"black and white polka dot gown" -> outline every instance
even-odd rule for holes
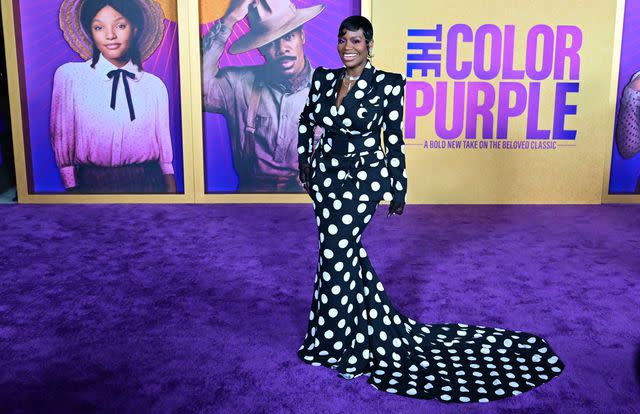
[[[316,69],[307,105],[301,116],[299,136],[299,162],[312,166],[311,191],[319,238],[319,257],[307,332],[297,355],[306,363],[334,369],[348,380],[365,374],[373,387],[387,392],[421,399],[437,399],[444,402],[486,402],[520,394],[544,383],[559,375],[565,366],[544,339],[526,332],[462,324],[424,324],[410,319],[394,308],[372,266],[360,240],[381,199],[404,201],[406,194],[406,176],[402,134],[403,78],[399,75],[377,70],[368,62],[355,91],[351,90],[337,109],[334,104],[343,70]],[[313,155],[313,129],[316,125],[324,128],[324,135]],[[368,138],[380,135],[381,129],[384,133],[385,152]]]

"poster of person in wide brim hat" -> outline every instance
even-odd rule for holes
[[[202,67],[204,124],[205,192],[276,193],[296,193],[304,191],[298,179],[297,152],[297,134],[298,122],[308,94],[313,71],[316,66],[337,67],[342,65],[335,53],[338,27],[343,18],[360,12],[360,1],[316,0],[231,0],[218,10],[214,20],[204,23],[202,45]],[[200,0],[201,14],[211,8],[208,0]]]
[[[20,80],[26,95],[23,104],[24,135],[29,194],[153,194],[184,193],[184,185],[177,30],[175,1],[139,0],[22,0],[15,3]]]

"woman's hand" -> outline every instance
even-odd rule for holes
[[[386,216],[390,217],[395,214],[396,215],[402,215],[404,210],[405,204],[404,202],[399,202],[391,201],[389,206],[388,215]]]
[[[166,192],[168,193],[175,194],[177,191],[176,185],[175,176],[174,174],[165,174],[164,176],[166,187]]]
[[[303,186],[306,192],[309,193],[309,181],[311,174],[311,166],[308,164],[301,164],[299,167],[299,179]]]

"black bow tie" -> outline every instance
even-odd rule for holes
[[[124,85],[127,102],[129,110],[130,116],[131,121],[135,120],[135,113],[131,96],[129,84],[127,78],[135,79],[135,74],[122,69],[118,69],[110,71],[107,75],[109,79],[113,79],[112,87],[111,102],[110,107],[115,110],[116,106],[116,99],[118,86],[120,78],[122,77],[122,82]]]

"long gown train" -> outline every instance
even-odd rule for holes
[[[369,376],[368,382],[376,388],[391,393],[424,399],[437,399],[444,402],[486,402],[520,394],[544,383],[559,375],[565,366],[544,339],[526,332],[462,324],[423,324],[406,317],[393,307],[369,260],[360,240],[363,232],[374,214],[378,203],[318,197],[314,204],[319,233],[320,252],[307,333],[298,354],[303,361],[312,365],[334,368],[343,378],[350,379],[363,375]]]

